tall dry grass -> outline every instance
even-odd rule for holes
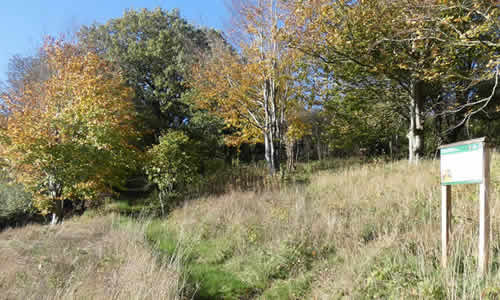
[[[280,190],[243,191],[237,190],[218,196],[204,197],[186,202],[164,219],[147,222],[124,222],[116,217],[76,218],[58,227],[29,226],[0,233],[0,298],[73,298],[174,299],[183,297],[207,299],[499,299],[500,207],[497,202],[500,194],[500,163],[495,153],[492,162],[491,209],[492,218],[490,271],[484,279],[477,275],[478,215],[477,186],[457,186],[453,188],[453,229],[449,267],[443,270],[440,266],[440,193],[438,161],[425,161],[417,166],[410,166],[406,161],[390,163],[378,162],[349,165],[342,161],[330,164],[335,169],[317,171],[301,184],[282,185]]]
[[[450,265],[445,271],[440,268],[440,194],[438,161],[425,161],[417,166],[410,166],[407,162],[373,163],[330,171],[321,171],[312,177],[309,184],[291,186],[280,191],[256,192],[232,192],[219,197],[208,197],[186,203],[183,208],[175,210],[164,225],[174,231],[178,239],[194,248],[201,249],[196,262],[215,265],[247,284],[254,294],[266,299],[280,298],[343,299],[388,299],[476,299],[480,297],[494,299],[500,295],[498,284],[500,277],[498,255],[500,247],[499,236],[500,208],[496,201],[500,190],[499,180],[500,170],[494,155],[493,180],[491,195],[492,231],[490,274],[484,280],[477,276],[478,213],[477,186],[456,186],[453,192],[453,229]]]
[[[175,260],[160,262],[144,239],[144,224],[124,223],[114,216],[92,218],[82,217],[70,220],[59,226],[49,226],[31,225],[20,228],[10,229],[0,233],[0,299],[180,299],[183,282],[181,275],[179,261]]]

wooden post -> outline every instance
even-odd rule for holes
[[[479,247],[478,268],[480,275],[484,275],[488,272],[489,252],[490,219],[489,200],[490,159],[489,150],[486,144],[484,146],[484,164],[483,168],[484,172],[484,181],[480,185],[480,192],[479,199],[480,197],[479,222]]]
[[[451,185],[442,185],[442,194],[441,215],[441,219],[442,249],[442,260],[441,260],[443,268],[446,267],[448,258],[449,246],[449,240],[451,229],[451,211],[452,213],[451,204]]]

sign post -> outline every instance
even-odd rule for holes
[[[451,217],[452,213],[451,206],[451,185],[444,185],[441,187],[442,191],[441,218],[441,223],[442,229],[441,227],[442,243],[442,258],[441,262],[443,267],[446,267],[447,263],[447,259],[449,250],[448,251],[449,245],[449,238],[451,230]]]
[[[479,238],[478,271],[483,275],[487,272],[489,256],[489,237],[490,227],[489,200],[489,165],[490,159],[489,150],[486,144],[485,138],[481,138],[440,146],[441,162],[441,179],[442,191],[441,218],[442,222],[441,226],[442,246],[442,266],[446,267],[448,259],[449,245],[449,241],[451,229],[451,213],[452,211],[451,190],[452,185],[461,184],[480,184],[479,207],[480,205],[479,224]]]
[[[489,163],[490,159],[489,150],[485,147],[483,154],[484,157],[483,161],[485,166],[483,171],[484,173],[484,179],[480,186],[480,200],[479,229],[479,256],[478,260],[479,270],[481,274],[485,274],[488,270],[489,252],[490,223],[489,195],[489,186],[490,172]]]

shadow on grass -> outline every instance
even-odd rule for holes
[[[18,214],[20,215],[0,216],[0,233],[5,230],[9,228],[17,228],[32,224],[46,224],[50,221],[48,217],[37,214]]]

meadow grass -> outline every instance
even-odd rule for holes
[[[451,259],[449,267],[445,271],[440,268],[440,193],[438,161],[424,161],[415,167],[404,161],[387,163],[380,161],[364,164],[342,164],[337,168],[315,172],[305,184],[287,185],[278,190],[252,192],[234,191],[221,196],[205,197],[189,202],[172,212],[168,218],[149,224],[150,239],[160,241],[165,238],[169,240],[165,253],[169,253],[174,245],[191,249],[190,259],[186,261],[185,270],[192,288],[201,299],[307,299],[476,299],[480,297],[495,299],[499,294],[498,283],[499,218],[495,217],[499,208],[496,202],[500,189],[499,180],[500,166],[494,159],[491,198],[492,222],[491,262],[489,275],[483,279],[477,275],[478,209],[478,186],[456,186],[453,191],[453,226]],[[164,234],[150,235],[163,230]]]
[[[145,224],[135,222],[122,222],[123,218],[113,215],[95,217],[76,217],[59,226],[30,225],[20,228],[8,229],[0,233],[0,259],[1,263],[0,282],[0,299],[181,299],[183,280],[178,259],[174,256],[168,261],[158,260],[144,238]]]
[[[477,272],[478,224],[478,187],[474,185],[454,186],[453,191],[453,227],[449,265],[444,271],[440,266],[440,208],[439,161],[423,161],[417,166],[409,165],[406,161],[394,162],[372,161],[368,163],[341,160],[298,166],[299,174],[284,184],[269,184],[267,190],[260,187],[254,190],[234,188],[221,195],[206,196],[187,201],[164,218],[149,220],[110,216],[73,218],[60,227],[32,226],[4,231],[0,235],[0,258],[3,262],[0,280],[1,298],[100,298],[265,299],[499,299],[500,261],[500,223],[498,199],[500,194],[500,164],[496,153],[492,160],[491,208],[492,222],[489,274],[482,279]],[[125,203],[117,203],[113,207],[130,209]]]

